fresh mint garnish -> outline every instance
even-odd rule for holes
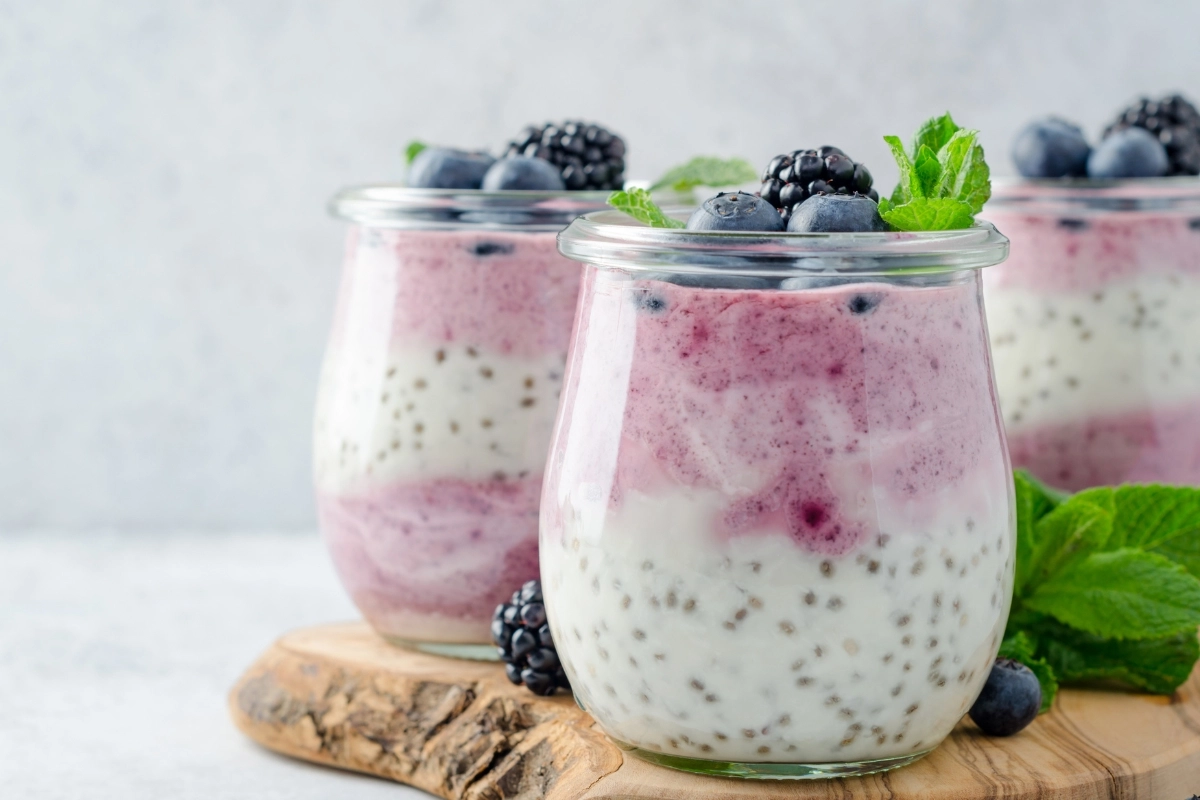
[[[1059,683],[1112,681],[1155,693],[1170,694],[1187,679],[1200,655],[1197,630],[1200,625],[1200,489],[1151,485],[1091,488],[1069,496],[1050,489],[1020,470],[1015,475],[1017,510],[1017,552],[1013,603],[1001,654],[1023,662],[1037,674],[1045,696],[1052,697]]]
[[[406,146],[405,151],[406,164],[411,164],[417,156],[421,152],[428,147],[428,145],[418,140],[413,140]]]
[[[740,185],[757,179],[757,171],[746,160],[735,158],[727,159],[705,156],[699,156],[669,170],[650,186],[651,192],[668,188],[678,191],[686,191],[698,186],[719,187]]]
[[[925,121],[906,150],[899,136],[884,136],[899,169],[900,179],[890,199],[880,199],[879,210],[882,217],[895,231],[930,231],[969,228],[991,194],[990,172],[978,141],[978,131],[959,128],[948,114]]]
[[[651,198],[650,191],[635,187],[630,189],[621,191],[614,191],[608,198],[607,203],[617,210],[629,215],[651,227],[664,228],[684,228],[686,223],[667,216]]]

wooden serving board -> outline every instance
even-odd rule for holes
[[[247,670],[229,696],[234,723],[259,744],[290,756],[403,782],[452,800],[652,798],[703,800],[837,798],[841,800],[966,800],[988,798],[1056,800],[1185,800],[1200,791],[1200,671],[1172,698],[1105,691],[1063,690],[1053,710],[1012,739],[985,738],[966,720],[929,756],[908,767],[864,778],[809,781],[746,781],[696,776],[647,764],[621,752],[568,696],[540,698],[508,683],[499,665],[448,659],[405,651],[385,643],[363,623],[304,628],[281,637]]]

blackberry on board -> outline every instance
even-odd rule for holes
[[[559,688],[570,690],[569,682],[561,666],[551,635],[546,616],[540,582],[531,579],[512,595],[511,602],[499,605],[494,614],[491,630],[493,641],[497,645],[500,658],[505,664],[506,675],[512,683],[525,686],[538,695],[552,695]]]
[[[540,158],[550,162],[560,169],[567,190],[603,190],[622,189],[625,178],[625,142],[621,137],[598,125],[577,121],[567,121],[561,124],[549,123],[542,126],[527,126],[508,146],[504,156],[523,156]]]
[[[802,149],[779,155],[770,161],[763,173],[759,196],[778,209],[785,223],[789,220],[793,209],[809,197],[819,194],[863,194],[878,202],[878,193],[872,188],[873,178],[865,165],[855,162],[838,147],[824,146],[817,149]]]
[[[1154,135],[1166,148],[1169,164],[1167,175],[1200,175],[1200,113],[1194,105],[1181,95],[1175,94],[1158,99],[1143,98],[1127,108],[1104,131],[1104,138],[1117,131],[1131,127],[1140,127]]]

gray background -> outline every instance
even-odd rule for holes
[[[868,164],[885,187],[895,178],[880,135],[909,134],[923,117],[950,108],[960,123],[981,129],[997,173],[1008,172],[1007,145],[1017,127],[1031,116],[1054,111],[1079,121],[1093,134],[1132,96],[1180,89],[1200,97],[1200,3],[943,1],[806,3],[613,0],[598,2],[481,2],[366,0],[331,2],[42,2],[0,4],[0,529],[309,529],[314,523],[309,484],[309,428],[314,388],[337,277],[342,229],[322,211],[326,197],[343,184],[400,178],[400,149],[410,137],[466,146],[498,145],[528,122],[579,115],[605,123],[628,138],[631,174],[647,178],[692,154],[742,155],[759,164],[781,150],[833,142]]]

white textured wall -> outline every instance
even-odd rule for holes
[[[627,136],[632,174],[647,177],[692,153],[741,154],[757,163],[784,149],[832,142],[843,147],[889,184],[895,176],[879,136],[893,132],[907,136],[922,117],[949,108],[962,123],[981,128],[994,163],[1007,172],[1006,146],[1016,127],[1029,116],[1056,110],[1095,130],[1132,95],[1181,88],[1200,100],[1200,3],[1056,2],[845,0],[838,2],[639,0],[508,2],[345,0],[337,2],[41,2],[0,2],[0,527],[304,527],[313,524],[308,478],[309,419],[320,354],[333,299],[342,228],[324,216],[323,202],[339,185],[399,177],[399,150],[410,137],[461,145],[498,144],[528,122],[577,115],[603,122]]]

